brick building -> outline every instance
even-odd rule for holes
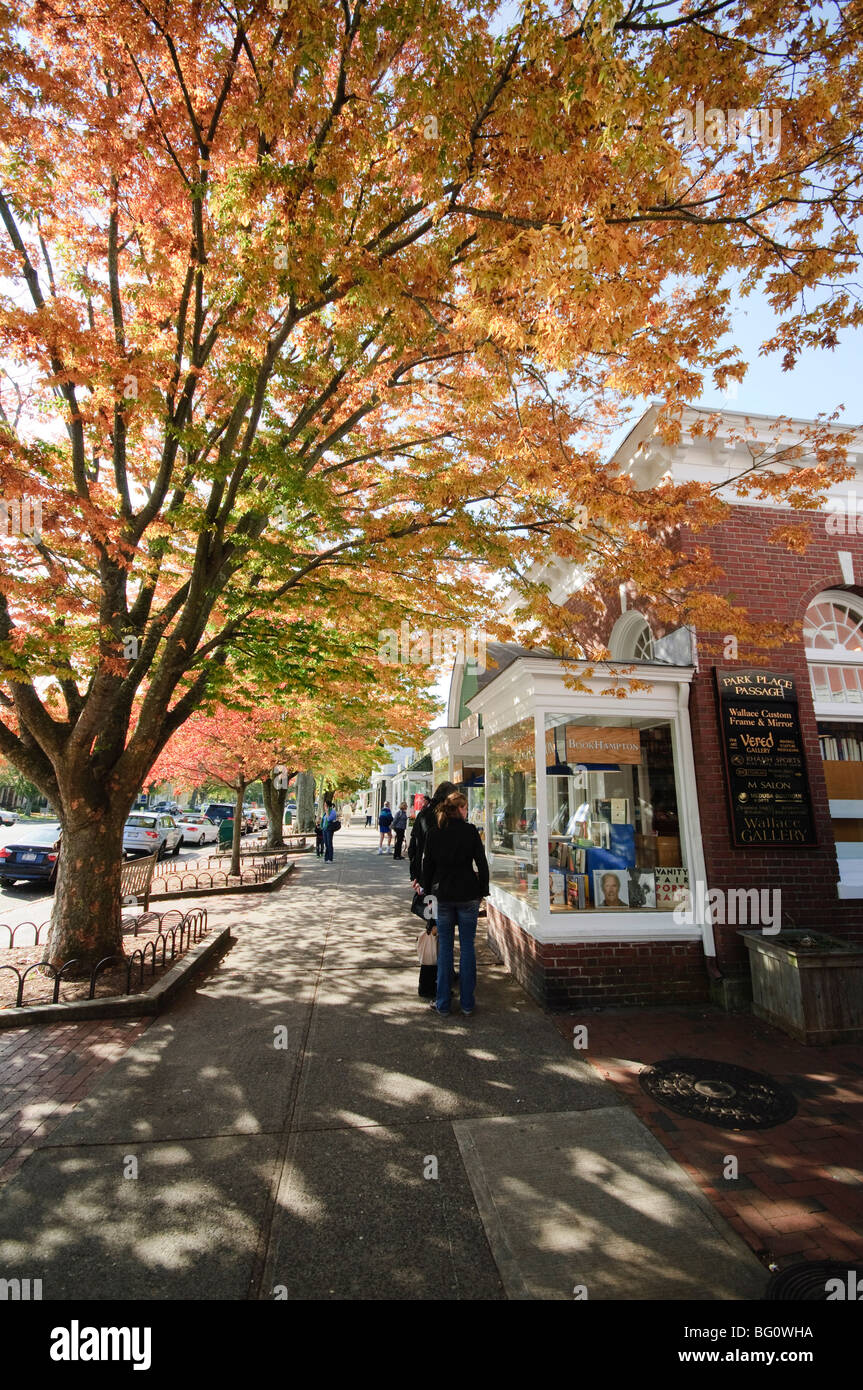
[[[679,535],[683,549],[706,541],[725,574],[722,586],[756,619],[793,623],[798,634],[788,646],[738,653],[729,634],[663,630],[623,592],[610,598],[602,638],[612,655],[608,669],[583,692],[569,690],[555,657],[496,648],[496,666],[481,673],[455,668],[446,728],[433,734],[436,780],[471,765],[472,817],[483,823],[492,871],[489,942],[532,995],[552,1006],[717,1001],[733,1006],[747,996],[748,968],[740,927],[806,927],[863,942],[863,514],[857,534],[857,495],[863,508],[863,448],[849,455],[861,478],[832,488],[825,510],[807,513],[749,500],[724,483],[740,473],[744,434],[753,448],[774,435],[774,420],[723,412],[723,427],[712,441],[697,428],[710,412],[686,410],[679,444],[668,448],[656,433],[657,407],[649,409],[616,452],[615,462],[645,488],[661,478],[712,480],[734,506],[729,517],[708,533]],[[580,577],[566,564],[552,562],[544,576],[554,602],[576,606]],[[810,543],[802,556],[772,542],[770,536],[786,517],[809,528]],[[650,687],[620,701],[603,693],[618,666],[649,680]],[[790,422],[780,442],[794,443],[807,422]]]

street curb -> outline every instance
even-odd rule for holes
[[[43,1005],[35,1005],[0,1011],[0,1031],[18,1027],[121,1018],[125,1019],[155,1016],[163,1011],[194,974],[227,949],[231,942],[231,929],[227,926],[209,935],[179,961],[144,994]]]
[[[279,889],[296,866],[292,862],[277,877],[261,884],[252,884],[200,889],[187,889],[154,894],[150,892],[149,911],[154,910],[154,903],[170,900],[254,893],[271,892]]]

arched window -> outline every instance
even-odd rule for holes
[[[623,614],[616,622],[609,639],[609,649],[613,660],[625,661],[652,662],[655,658],[653,639],[650,627],[643,615],[634,610]]]
[[[653,660],[654,654],[653,639],[648,625],[645,621],[644,624],[638,635],[635,645],[634,658],[637,661],[649,661]]]
[[[830,590],[818,595],[808,608],[803,621],[803,636],[816,712],[825,712],[828,706],[831,714],[841,712],[841,707],[860,716],[863,703],[863,600],[841,590]]]

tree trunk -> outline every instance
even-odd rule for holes
[[[300,832],[307,833],[314,831],[315,825],[315,782],[314,775],[310,770],[298,773],[296,781],[297,816],[298,822],[297,828]]]
[[[287,796],[287,786],[276,786],[272,778],[265,778],[262,783],[263,787],[263,797],[268,823],[268,832],[266,844],[267,849],[276,849],[286,847],[283,835],[284,809]]]
[[[241,779],[238,784],[235,808],[234,825],[230,874],[235,875],[240,874],[240,845],[242,833],[243,809],[243,801],[247,783]]]
[[[121,922],[121,873],[123,861],[122,843],[126,814],[110,814],[106,811],[97,815],[91,813],[86,820],[64,819],[62,826],[61,848],[57,883],[52,912],[52,923],[44,959],[59,968],[72,958],[82,962],[79,974],[87,973],[92,965],[107,956],[123,953]]]

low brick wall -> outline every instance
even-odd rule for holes
[[[641,942],[539,943],[489,902],[487,926],[490,947],[532,997],[549,1008],[567,1009],[573,1006],[647,1006],[702,1003],[708,1001],[708,979],[701,942]]]

